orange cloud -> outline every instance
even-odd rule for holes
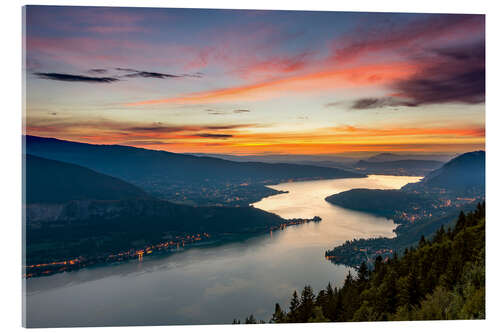
[[[476,137],[485,137],[485,127],[463,128],[393,128],[385,129],[363,128],[348,126],[340,126],[332,128],[333,131],[343,133],[350,133],[355,136],[365,135],[370,136],[404,136],[427,135],[450,136],[463,137],[461,136]]]
[[[134,106],[156,104],[190,104],[224,102],[238,100],[257,100],[264,99],[292,91],[304,92],[308,91],[329,90],[339,88],[346,88],[378,84],[382,85],[387,84],[396,80],[407,78],[415,73],[417,69],[416,65],[405,62],[388,64],[363,66],[341,69],[327,70],[293,76],[235,87],[207,91],[194,93],[168,98],[127,103],[126,106]]]
[[[239,154],[327,154],[352,151],[418,151],[463,152],[476,149],[484,149],[485,137],[485,130],[483,126],[467,127],[397,127],[381,128],[359,127],[349,125],[320,128],[308,131],[271,132],[255,133],[253,128],[261,126],[253,124],[228,125],[224,124],[204,125],[183,125],[123,123],[103,120],[96,122],[84,122],[38,123],[33,119],[28,119],[27,134],[55,137],[69,140],[100,144],[123,144],[138,147],[160,149],[176,152],[197,152]]]

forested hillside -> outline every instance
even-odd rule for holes
[[[428,174],[422,181],[421,186],[444,188],[466,195],[478,192],[484,192],[485,184],[485,151],[475,151],[473,152],[465,153],[453,159],[440,168]],[[411,185],[407,187],[413,188],[413,186]]]
[[[361,265],[355,276],[348,274],[341,288],[333,288],[330,284],[315,295],[310,286],[305,286],[300,295],[295,291],[286,310],[277,303],[271,322],[279,323],[329,321],[366,321],[399,320],[485,319],[485,203],[478,205],[476,210],[467,214],[461,212],[454,228],[446,230],[442,227],[429,242],[422,237],[418,247],[408,249],[400,256],[395,256],[385,261],[378,257],[373,270],[369,270],[366,264]],[[247,322],[256,322],[253,316],[247,318]]]
[[[93,171],[87,168],[77,165],[43,158],[27,154],[26,159],[26,203],[61,203],[76,200],[120,200],[143,199],[152,199],[152,197],[139,188],[120,179]]]
[[[324,199],[331,203],[345,208],[367,212],[382,216],[393,219],[395,211],[404,211],[419,205],[431,205],[434,201],[425,196],[410,192],[404,192],[400,190],[363,189],[353,189],[336,194]]]
[[[45,221],[33,221],[29,218],[30,212],[28,212],[26,242],[27,246],[26,259],[29,264],[34,264],[68,259],[76,257],[93,258],[142,246],[159,243],[179,235],[207,232],[211,234],[239,234],[261,232],[280,225],[287,221],[278,216],[252,207],[195,207],[174,204],[158,200],[121,200],[111,201],[70,202],[61,206],[57,211],[57,216]]]

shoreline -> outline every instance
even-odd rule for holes
[[[286,219],[286,222],[276,226],[271,226],[264,229],[240,233],[230,233],[210,234],[206,232],[198,233],[181,237],[176,235],[176,240],[171,240],[138,249],[132,248],[128,250],[116,253],[107,254],[92,258],[79,257],[47,263],[41,263],[29,265],[23,267],[23,279],[27,279],[53,275],[59,273],[75,271],[81,269],[98,265],[104,265],[135,260],[142,261],[144,257],[166,255],[172,254],[194,246],[201,246],[213,244],[217,244],[216,246],[234,241],[243,236],[243,238],[251,237],[278,230],[283,230],[288,227],[311,222],[319,223],[321,219],[318,215],[311,218],[298,218]]]

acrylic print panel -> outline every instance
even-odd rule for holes
[[[44,327],[364,321],[446,319],[480,319],[485,317],[485,217],[485,54],[484,15],[136,8],[28,6],[24,8],[26,108],[24,113],[25,211],[25,255],[23,267],[25,327]]]

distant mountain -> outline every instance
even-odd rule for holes
[[[428,154],[408,155],[388,153],[384,153],[375,155],[362,160],[352,157],[341,156],[333,154],[309,155],[245,155],[243,156],[220,154],[193,153],[193,155],[203,157],[212,157],[239,162],[289,163],[322,167],[335,168],[339,168],[357,172],[381,174],[422,176],[437,168],[450,159],[452,155],[436,155]]]
[[[83,167],[74,164],[56,161],[38,157],[27,154],[26,159],[26,203],[56,203],[66,202],[74,200],[113,200],[136,199],[147,199],[151,197],[138,187],[111,176],[105,175]]]
[[[333,154],[309,155],[299,155],[295,154],[289,155],[245,155],[241,156],[237,155],[217,154],[199,153],[190,153],[193,155],[203,157],[212,157],[241,162],[253,162],[276,163],[285,163],[300,164],[321,166],[328,167],[337,167],[344,168],[351,165],[359,160],[351,157],[340,156]]]
[[[408,160],[400,160],[381,162],[372,162],[365,160],[361,160],[354,165],[354,168],[360,171],[368,173],[382,174],[422,176],[434,170],[443,165],[443,162],[434,160],[418,160],[410,159]]]
[[[244,205],[259,200],[266,195],[275,194],[273,190],[267,188],[262,185],[302,179],[327,179],[365,177],[359,173],[340,169],[282,163],[238,162],[209,157],[204,157],[116,145],[96,145],[31,136],[26,136],[26,153],[37,156],[69,163],[74,163],[108,175],[114,176],[138,186],[159,197],[178,202],[193,202],[198,205],[234,203]]]
[[[423,168],[436,169],[444,164],[442,162],[434,160],[399,160],[383,162],[372,162],[364,160],[361,160],[355,164],[356,167],[369,168]]]
[[[476,151],[463,154],[453,159],[438,169],[427,175],[422,181],[422,185],[427,186],[447,189],[457,191],[466,191],[472,188],[484,190],[485,184],[485,151]]]
[[[386,162],[406,160],[426,160],[446,162],[450,160],[453,156],[452,155],[438,154],[404,154],[385,153],[381,153],[365,159],[366,162]]]

